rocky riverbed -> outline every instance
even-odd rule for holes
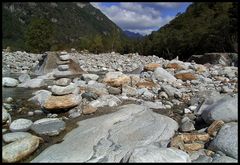
[[[136,53],[123,55],[116,53],[92,54],[72,52],[48,52],[44,54],[30,54],[18,51],[19,52],[3,52],[3,76],[2,80],[3,100],[2,110],[3,156],[3,162],[238,162],[238,156],[238,77],[238,68],[233,66],[225,66],[221,64],[197,64],[193,62],[184,62],[177,59],[168,60],[154,56],[141,56]],[[36,75],[43,72],[46,74]]]

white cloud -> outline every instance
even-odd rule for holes
[[[154,3],[142,3],[126,2],[122,2],[117,5],[106,6],[101,3],[97,2],[95,2],[90,4],[99,9],[110,19],[124,30],[128,30],[134,32],[139,32],[139,33],[144,35],[149,34],[154,30],[158,30],[159,28],[167,23],[175,17],[172,16],[166,16],[162,15],[160,8],[166,7],[167,8],[174,8],[178,7],[179,3],[164,2]]]

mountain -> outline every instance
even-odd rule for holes
[[[126,30],[124,31],[123,31],[126,36],[130,38],[143,38],[143,36],[139,33],[137,33]]]
[[[177,56],[182,60],[188,59],[191,55],[196,54],[203,54],[209,52],[238,52],[238,24],[237,26],[238,18],[238,2],[195,2],[190,5],[184,13],[177,15],[174,19],[164,26],[157,31],[153,32],[148,36],[144,38],[144,40],[139,48],[144,55],[153,54],[166,58],[171,59]]]
[[[46,2],[11,2],[7,3],[2,3],[2,32],[3,36],[2,41],[2,47],[10,46],[13,49],[30,49],[29,51],[34,49],[28,44],[38,42],[39,48],[42,42],[46,44],[38,49],[34,48],[35,51],[45,51],[45,49],[62,49],[74,47],[78,48],[90,47],[89,42],[100,42],[100,46],[105,45],[101,43],[107,40],[115,41],[125,37],[122,30],[98,9],[94,7],[89,3],[71,2],[46,3]],[[110,45],[108,49],[113,49],[114,45],[108,44]],[[45,36],[45,41],[43,37],[43,36]]]

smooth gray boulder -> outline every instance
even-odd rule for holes
[[[232,97],[228,95],[217,100],[212,104],[211,104],[204,109],[201,115],[205,122],[210,123],[214,121],[215,120],[222,120],[225,122],[238,121],[238,95],[236,95],[233,97]]]
[[[226,154],[228,156],[232,157],[236,159],[238,159],[238,123],[236,122],[232,122],[224,125],[219,131],[217,135],[211,143],[210,142],[209,148],[210,150],[217,151],[219,150]]]
[[[144,106],[132,104],[130,104],[119,107],[119,110],[113,113],[81,121],[78,122],[78,127],[73,130],[64,137],[64,141],[61,143],[53,145],[45,150],[32,160],[32,162],[120,162],[127,153],[135,148],[134,147],[147,145],[156,142],[160,142],[168,140],[174,136],[175,132],[178,128],[177,122],[170,118],[153,112]]]
[[[153,73],[153,74],[157,80],[162,81],[164,81],[165,80],[169,82],[173,82],[177,80],[173,75],[164,69],[160,67],[159,67],[155,69]]]
[[[18,80],[22,83],[27,81],[31,79],[29,75],[27,74],[21,74],[18,78]]]
[[[7,133],[3,135],[3,138],[4,142],[8,143],[13,142],[17,140],[18,140],[28,137],[32,136],[30,133],[26,132],[13,132],[11,133]]]
[[[41,106],[42,107],[46,101],[52,94],[52,92],[45,90],[39,90],[37,91],[32,94],[36,95],[27,100],[30,101],[31,101]]]
[[[25,82],[18,85],[18,87],[27,88],[39,88],[45,86],[45,80],[44,79],[34,78],[36,79],[32,79],[25,81]]]
[[[2,161],[5,162],[10,163],[17,162],[25,158],[36,150],[38,147],[41,139],[39,137],[33,136],[29,136],[31,137],[27,137],[20,140],[15,141],[2,147]]]
[[[71,84],[67,86],[61,86],[53,85],[51,89],[52,93],[55,95],[64,95],[73,93],[76,87],[75,84]]]
[[[185,152],[181,150],[174,148],[161,148],[157,146],[152,144],[153,145],[149,145],[141,147],[135,148],[131,155],[129,159],[129,162],[132,163],[136,162],[137,163],[144,162],[148,162],[155,163],[160,162],[158,163],[166,162],[170,163],[171,162],[191,162],[189,155]]]
[[[3,77],[2,80],[2,86],[7,87],[16,87],[18,84],[18,80],[15,79],[10,77]]]
[[[65,129],[65,122],[57,118],[45,118],[35,121],[31,127],[31,131],[32,130],[36,133],[40,135],[46,135],[53,136],[58,135],[61,131]]]
[[[25,132],[29,130],[33,122],[31,120],[27,119],[20,118],[15,120],[10,124],[10,127],[9,127],[12,132]]]

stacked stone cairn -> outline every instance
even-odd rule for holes
[[[81,96],[77,94],[79,94],[79,89],[73,82],[72,84],[72,79],[76,74],[77,73],[71,70],[70,71],[69,63],[70,65],[72,59],[70,55],[65,52],[61,52],[58,57],[59,57],[60,61],[57,61],[58,69],[53,76],[57,79],[54,81],[54,85],[51,88],[52,95],[47,100],[44,105],[44,108],[49,111],[53,111],[67,109],[77,106],[80,102],[81,100]]]

